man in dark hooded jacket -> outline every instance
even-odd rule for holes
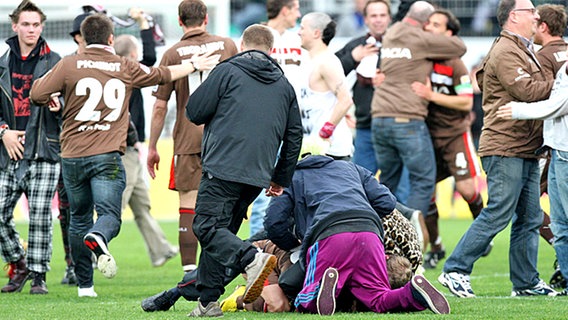
[[[202,248],[197,276],[197,287],[200,291],[200,302],[197,307],[189,316],[221,316],[222,312],[217,302],[224,289],[224,278],[226,266],[247,273],[247,285],[244,297],[245,302],[252,302],[260,295],[264,281],[276,264],[276,257],[266,253],[261,253],[249,242],[242,241],[236,235],[249,206],[264,187],[268,196],[279,196],[290,183],[301,147],[302,133],[301,120],[294,90],[275,61],[268,55],[274,41],[270,29],[260,25],[252,25],[244,31],[241,48],[243,52],[219,64],[190,97],[186,109],[186,114],[194,124],[205,124],[202,146],[203,173],[198,193],[193,230]],[[276,160],[280,148],[280,156]]]

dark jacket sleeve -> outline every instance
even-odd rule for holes
[[[142,59],[140,63],[147,66],[153,66],[157,60],[156,54],[155,43],[153,37],[153,33],[152,29],[147,29],[145,30],[141,30],[140,34],[141,36],[143,50],[142,51],[143,55]]]
[[[206,124],[210,122],[215,114],[219,101],[219,97],[221,97],[221,87],[224,81],[225,73],[229,71],[228,68],[224,68],[225,64],[220,64],[212,71],[208,77],[190,96],[186,108],[186,115],[190,121],[197,125]]]
[[[129,125],[127,133],[127,146],[134,146],[134,145],[138,140],[138,136],[136,128],[131,119],[129,122]]]
[[[294,234],[292,229],[295,224],[293,216],[295,204],[294,194],[292,189],[293,187],[285,189],[283,194],[281,196],[272,198],[266,212],[264,223],[264,227],[266,231],[269,240],[270,240],[280,248],[284,250],[290,250],[300,245],[300,243]]]
[[[353,58],[352,54],[351,53],[354,48],[358,45],[357,42],[358,39],[355,39],[346,44],[343,48],[336,52],[335,54],[339,59],[343,67],[344,73],[346,75],[356,68],[357,64],[357,63]]]
[[[387,187],[379,183],[377,179],[373,175],[371,172],[364,168],[357,166],[357,168],[361,177],[366,194],[369,201],[371,205],[376,212],[381,217],[388,215],[393,211],[396,205],[396,198]]]
[[[286,187],[290,185],[295,168],[299,155],[301,147],[303,134],[302,129],[301,118],[296,98],[294,98],[291,104],[287,122],[287,127],[284,135],[279,158],[271,180],[281,186]]]

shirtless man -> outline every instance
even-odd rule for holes
[[[301,38],[302,47],[308,51],[311,61],[306,72],[309,74],[308,81],[303,84],[299,101],[302,118],[302,122],[304,133],[304,138],[309,137],[328,139],[330,146],[325,154],[337,159],[350,160],[353,150],[352,135],[345,120],[345,115],[353,103],[345,79],[341,62],[327,46],[335,34],[336,23],[326,14],[317,12],[306,14],[302,19],[299,34]]]

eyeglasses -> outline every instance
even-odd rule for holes
[[[537,9],[535,8],[523,8],[519,9],[514,9],[511,11],[527,11],[531,13],[533,16],[536,12],[537,14]]]

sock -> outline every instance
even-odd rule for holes
[[[182,267],[184,268],[184,271],[190,271],[191,267],[196,265],[197,247],[198,241],[192,229],[195,215],[194,209],[184,208],[179,208],[179,237],[178,239],[179,243]]]
[[[543,211],[543,222],[539,230],[540,232],[541,237],[546,240],[549,244],[553,245],[554,241],[554,236],[550,228],[550,217],[547,213]]]
[[[470,209],[471,212],[474,219],[479,215],[484,206],[483,201],[483,199],[480,193],[476,193],[471,200],[466,200]]]
[[[436,245],[435,241],[439,238],[439,234],[438,221],[439,215],[437,206],[434,199],[431,201],[427,216],[425,218],[425,222],[428,232],[430,241],[431,251],[435,251],[434,248]]]
[[[59,209],[60,213],[58,217],[60,224],[62,236],[66,264],[69,266],[73,265],[71,254],[71,249],[69,241],[69,234],[68,232],[69,228],[70,212],[70,208],[64,208],[60,207]]]

